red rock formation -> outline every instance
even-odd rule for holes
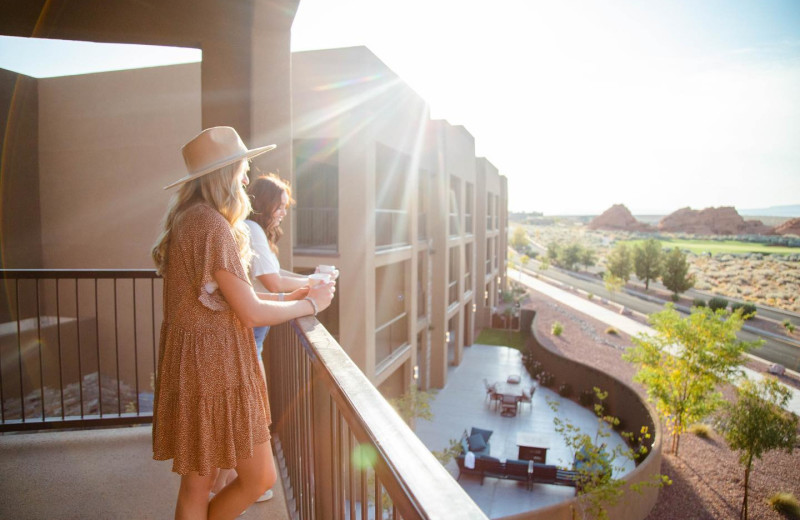
[[[594,218],[588,225],[589,229],[619,230],[630,231],[652,231],[652,227],[647,224],[637,221],[630,212],[627,207],[621,204],[615,204],[600,215]]]
[[[774,233],[780,235],[793,235],[800,236],[800,216],[789,220],[778,226],[774,229]]]
[[[773,230],[758,220],[745,221],[733,207],[708,208],[698,211],[687,207],[682,208],[663,218],[658,225],[659,230],[667,232],[681,232],[702,235],[712,235],[771,234]]]

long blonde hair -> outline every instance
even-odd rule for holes
[[[183,184],[171,198],[163,222],[163,228],[151,251],[152,257],[159,274],[164,275],[168,261],[168,253],[172,232],[176,224],[182,217],[185,211],[196,203],[204,201],[223,215],[230,225],[244,266],[248,266],[252,255],[249,243],[249,233],[244,221],[251,210],[250,200],[239,180],[240,168],[249,168],[248,161],[242,160]]]

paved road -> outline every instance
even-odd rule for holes
[[[643,334],[656,334],[653,329],[632,319],[609,310],[584,298],[561,289],[528,275],[512,269],[508,269],[509,277],[541,293],[558,300],[564,304],[592,317],[610,325],[630,335]],[[791,391],[792,396],[787,408],[800,416],[800,391],[792,387],[784,385]],[[746,368],[742,367],[747,377],[752,380],[758,380],[762,378],[761,374]]]
[[[610,294],[602,282],[588,276],[551,267],[543,275],[584,291],[609,300],[644,314],[649,314],[663,310],[663,302],[656,302],[643,299],[641,294],[633,291]],[[741,340],[751,342],[763,339],[764,343],[761,347],[750,352],[750,354],[771,363],[778,363],[789,369],[800,372],[800,347],[797,343],[773,334],[763,333],[754,327],[746,326],[746,330],[741,330],[738,336]],[[688,313],[688,309],[678,309]],[[511,279],[516,279],[516,273]]]

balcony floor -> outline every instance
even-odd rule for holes
[[[588,434],[595,435],[598,425],[596,416],[590,411],[544,387],[537,388],[531,404],[522,404],[515,417],[502,417],[500,412],[486,401],[483,380],[505,382],[508,375],[517,374],[522,377],[521,387],[529,387],[533,382],[522,365],[520,352],[510,348],[475,344],[465,349],[461,365],[449,369],[447,385],[437,393],[431,403],[433,421],[417,420],[416,433],[428,449],[439,451],[447,447],[450,439],[456,439],[473,426],[494,431],[490,440],[491,456],[502,459],[517,458],[516,432],[532,432],[548,443],[547,464],[571,466],[572,455],[564,441],[554,429],[553,420],[555,413],[548,404],[547,399],[560,402],[558,416],[563,420],[567,420]],[[478,476],[463,475],[459,483],[489,518],[499,518],[540,508],[569,499],[574,496],[574,488],[536,483],[529,492],[521,482],[486,477],[482,486]],[[633,462],[614,462],[622,468],[614,474],[625,474],[634,468]],[[611,448],[625,441],[614,432],[605,442]],[[454,460],[446,465],[455,478],[459,474]]]
[[[170,471],[172,462],[157,462],[152,459],[151,426],[134,427],[80,431],[10,434],[0,436],[0,518],[29,519],[65,519],[92,518],[115,519],[172,519],[180,478]],[[254,520],[289,520],[280,479],[274,489],[275,495],[272,500],[251,506],[243,518]]]

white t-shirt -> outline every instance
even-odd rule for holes
[[[279,260],[270,248],[267,237],[262,227],[256,222],[249,220],[245,220],[250,232],[250,244],[254,254],[250,266],[250,271],[249,275],[254,288],[258,292],[269,292],[256,277],[265,274],[280,273],[280,267]]]

